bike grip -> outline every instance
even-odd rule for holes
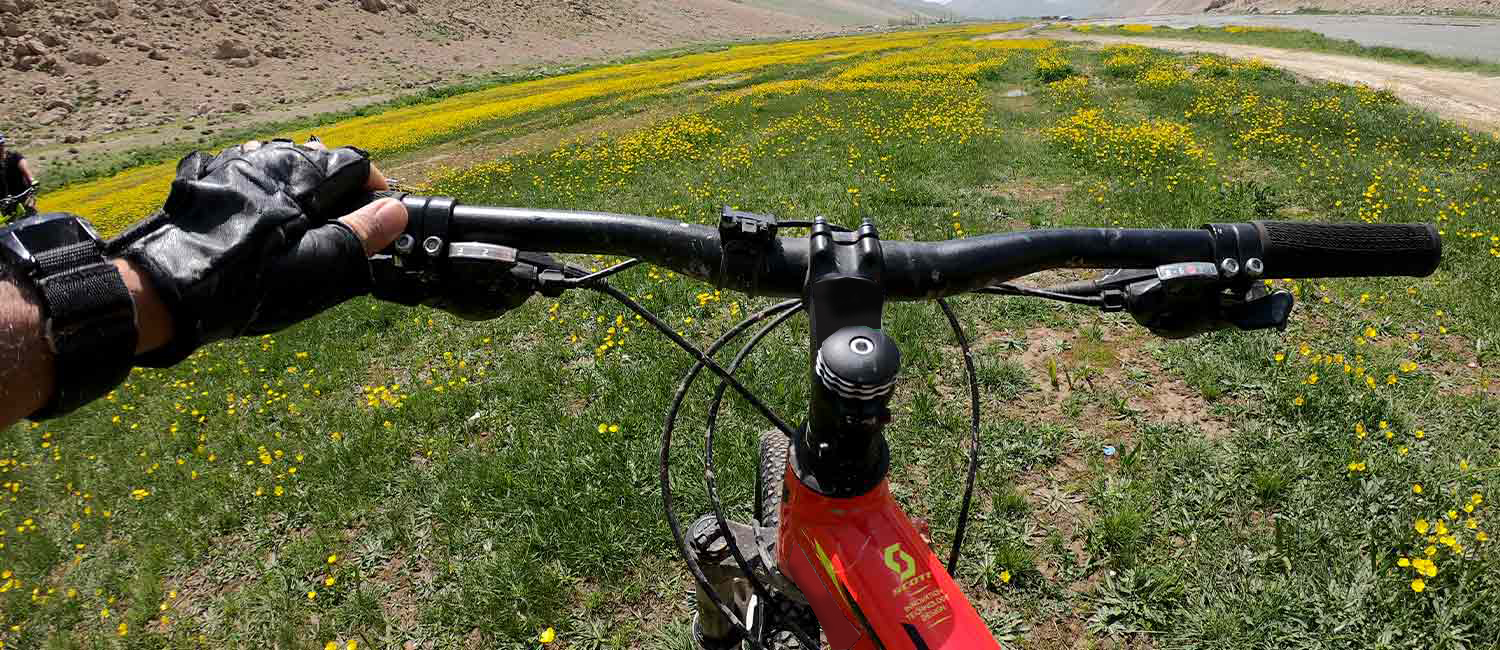
[[[1261,239],[1265,278],[1351,277],[1364,276],[1397,276],[1426,277],[1436,270],[1441,260],[1441,240],[1436,227],[1431,224],[1328,224],[1281,221],[1253,221]]]

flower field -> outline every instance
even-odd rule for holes
[[[424,189],[478,203],[628,212],[713,224],[721,206],[852,224],[874,216],[885,239],[943,239],[1029,228],[1090,226],[1173,227],[1256,219],[1438,223],[1446,258],[1434,277],[1277,281],[1300,301],[1287,332],[1221,332],[1178,343],[1152,339],[1125,316],[979,295],[953,301],[975,344],[984,401],[984,468],[958,577],[998,637],[1016,647],[1479,648],[1500,645],[1500,518],[1493,510],[1500,484],[1500,352],[1500,141],[1441,122],[1371,88],[1304,83],[1255,61],[1171,55],[1135,46],[1094,51],[1038,39],[976,39],[1017,26],[990,25],[735,47],[508,85],[316,129],[321,138],[398,159],[438,144],[520,129],[541,114],[560,122],[675,101],[692,107],[636,127],[434,173]],[[565,294],[483,324],[359,299],[278,335],[214,344],[173,370],[139,370],[107,399],[67,418],[0,431],[0,639],[5,647],[112,648],[285,647],[682,648],[689,633],[693,597],[661,515],[655,461],[661,414],[688,359],[623,308],[593,296]],[[945,318],[930,304],[890,304],[886,329],[902,346],[904,367],[892,424],[893,493],[931,526],[940,552],[950,545],[967,456],[966,391]],[[767,303],[690,282],[663,268],[622,273],[617,284],[700,344]],[[154,166],[56,192],[45,207],[77,209],[115,230],[158,203],[170,168]],[[790,419],[805,396],[805,321],[797,317],[747,364],[743,379]],[[728,404],[721,424],[719,484],[734,515],[748,517],[758,432],[765,428],[750,409]],[[703,512],[699,442],[686,434],[674,450],[682,516]],[[686,432],[705,419],[700,399],[684,413]],[[1083,277],[1056,271],[1036,284]],[[613,259],[577,257],[597,269]]]

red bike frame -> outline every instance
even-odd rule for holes
[[[999,649],[999,645],[952,577],[893,498],[885,481],[866,495],[835,500],[818,494],[801,483],[789,464],[786,471],[777,549],[779,567],[801,590],[815,612],[830,646],[836,650],[869,650],[912,647],[938,650]]]

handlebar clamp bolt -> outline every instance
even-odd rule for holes
[[[1259,258],[1250,258],[1246,262],[1245,269],[1248,275],[1252,278],[1257,278],[1261,277],[1265,270],[1263,261]]]
[[[415,238],[408,234],[403,234],[398,238],[394,244],[395,249],[397,253],[404,255],[410,254],[415,249]]]
[[[430,236],[423,241],[423,250],[430,256],[437,256],[442,249],[444,243],[441,237],[435,236]]]
[[[1238,275],[1241,269],[1241,266],[1238,261],[1232,258],[1226,258],[1219,264],[1222,275],[1226,278],[1232,278]]]

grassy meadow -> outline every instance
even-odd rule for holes
[[[1500,141],[1443,123],[1371,88],[1305,83],[1258,63],[1125,47],[1093,50],[1034,39],[977,39],[1018,26],[986,25],[729,48],[514,84],[316,129],[331,144],[360,144],[389,161],[411,160],[440,145],[480,150],[529,133],[617,117],[641,122],[440,170],[421,189],[471,202],[628,212],[713,224],[721,205],[852,225],[872,215],[887,239],[942,239],[1029,228],[1077,226],[1174,227],[1254,219],[1438,223],[1445,237],[1445,262],[1434,277],[1280,282],[1300,299],[1287,332],[1220,333],[1178,343],[1153,339],[1126,316],[1010,298],[970,296],[953,301],[975,344],[983,395],[984,464],[959,578],[999,639],[1022,648],[1482,648],[1500,645],[1500,516],[1500,387],[1491,370],[1500,359]],[[0,431],[0,639],[6,648],[687,648],[693,595],[660,512],[656,457],[661,415],[690,359],[615,303],[584,293],[534,300],[501,320],[481,323],[359,299],[278,335],[215,344],[173,370],[140,370],[106,399],[67,418]],[[935,305],[899,302],[887,308],[887,330],[903,347],[904,372],[894,406],[892,491],[931,528],[941,556],[950,544],[967,457],[967,398],[955,343]],[[623,273],[616,284],[703,344],[769,301],[716,291],[660,268]],[[116,230],[161,200],[165,169],[153,166],[51,194],[45,207],[75,209]],[[791,420],[806,396],[805,320],[795,317],[744,369],[746,382]],[[749,517],[759,418],[730,399],[719,434],[719,486],[734,516]],[[704,511],[700,431],[710,387],[702,384],[678,428],[674,485],[685,521]],[[1038,284],[1083,276],[1051,271]]]

